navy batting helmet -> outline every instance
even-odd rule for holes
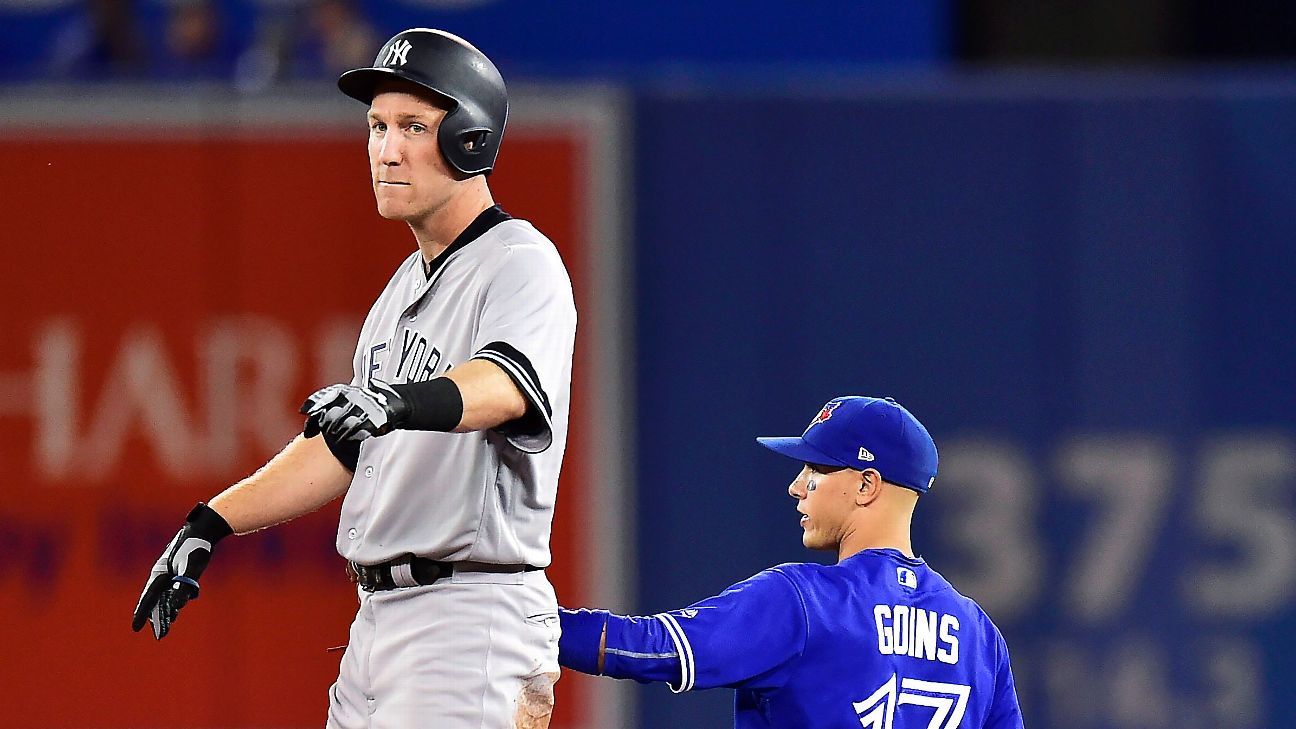
[[[404,30],[386,42],[380,50],[372,67],[350,70],[338,77],[338,85],[342,92],[365,103],[371,103],[378,85],[385,80],[397,78],[411,82],[432,92],[446,104],[447,112],[438,131],[439,147],[450,165],[465,175],[488,174],[493,169],[507,119],[508,103],[504,80],[494,65],[483,53],[463,39],[445,31],[423,28]]]

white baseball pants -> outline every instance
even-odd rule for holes
[[[359,594],[360,602],[336,683],[331,687],[327,729],[512,729],[529,723],[517,717],[532,710],[538,687],[543,692],[558,675],[558,640],[560,632],[555,593],[543,571],[511,573],[458,572],[431,585]]]

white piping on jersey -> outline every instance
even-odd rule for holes
[[[644,653],[625,650],[612,648],[605,648],[604,652],[607,654],[613,654],[629,658],[644,659],[660,659],[673,658],[678,656],[677,652],[661,653]]]
[[[664,625],[676,648],[679,653],[681,665],[681,679],[679,688],[670,685],[672,692],[679,693],[691,690],[694,686],[696,675],[693,653],[688,638],[674,617],[666,612],[653,616]]]
[[[523,448],[515,443],[523,452],[530,453],[544,452],[552,443],[552,430],[553,426],[552,417],[545,405],[545,398],[540,394],[538,384],[533,382],[532,378],[526,374],[525,370],[510,359],[490,350],[482,350],[473,356],[474,359],[484,359],[492,362],[510,372],[517,383],[521,384],[528,398],[540,412],[550,433],[549,442],[539,449],[534,451],[529,448]]]
[[[546,411],[545,398],[541,396],[539,383],[535,382],[531,376],[518,364],[511,359],[493,350],[485,349],[478,351],[472,358],[487,359],[513,372],[524,385],[528,391],[528,395],[539,410]],[[548,421],[548,413],[544,412]]]
[[[506,341],[497,341],[486,345],[479,349],[474,357],[489,355],[503,358],[508,361],[524,375],[534,392],[539,395],[541,402],[536,403],[537,407],[542,407],[546,414],[552,415],[552,408],[538,375],[525,354],[519,351]]]

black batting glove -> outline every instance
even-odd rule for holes
[[[322,433],[330,444],[362,441],[370,437],[380,436],[399,428],[408,421],[411,410],[409,403],[388,384],[379,380],[372,380],[364,387],[340,384],[322,388],[311,395],[300,408],[300,412],[308,417],[302,434],[309,438]]]
[[[224,518],[205,504],[199,503],[190,512],[185,523],[154,565],[134,612],[132,630],[138,632],[146,622],[151,622],[155,639],[160,640],[167,635],[181,608],[199,595],[199,578],[209,563],[215,543],[234,532]]]

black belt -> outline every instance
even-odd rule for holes
[[[348,561],[347,572],[350,579],[366,591],[371,592],[407,587],[429,585],[449,577],[456,571],[464,571],[508,574],[535,571],[543,569],[529,565],[512,565],[469,562],[443,562],[415,556],[411,556],[373,565],[364,565]]]

